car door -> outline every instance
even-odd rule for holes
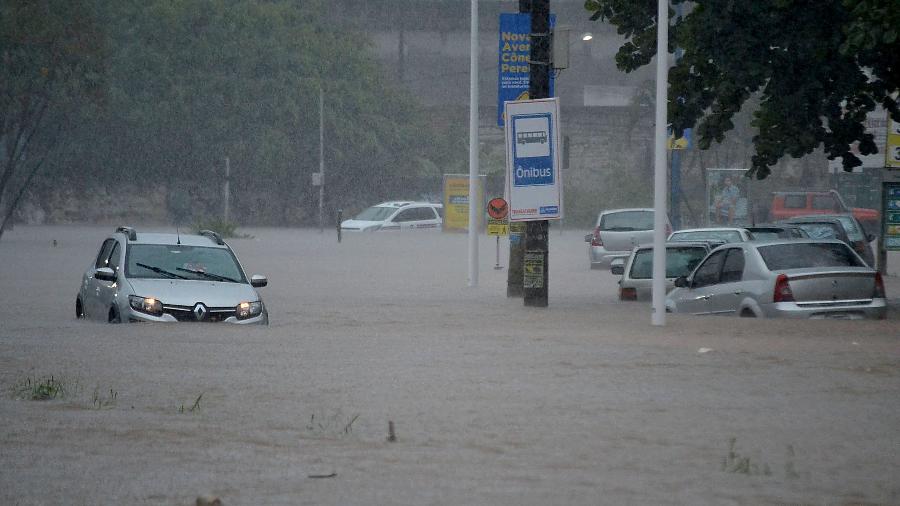
[[[103,319],[108,313],[110,307],[116,303],[116,297],[119,287],[118,281],[113,282],[94,279],[97,283],[98,302],[100,306],[98,316]],[[110,268],[118,275],[122,258],[122,243],[115,241],[106,262],[106,267]]]
[[[677,302],[677,311],[695,314],[710,314],[710,305],[709,300],[714,292],[715,286],[720,280],[721,272],[727,250],[720,250],[711,254],[704,260],[693,274],[690,287],[681,292]]]
[[[82,290],[83,298],[82,302],[84,311],[86,316],[92,318],[101,318],[101,315],[106,315],[106,310],[101,308],[103,307],[101,299],[103,288],[110,283],[96,279],[95,274],[97,269],[104,267],[108,267],[108,262],[110,254],[117,241],[113,238],[109,238],[104,241],[101,246],[93,266],[85,273]]]
[[[745,262],[743,248],[731,248],[726,250],[726,255],[723,264],[719,282],[709,286],[711,296],[708,300],[710,313],[727,315],[735,313],[743,297],[744,290],[742,286],[743,274]]]
[[[434,209],[429,206],[423,206],[413,209],[416,212],[414,216],[414,220],[410,222],[410,228],[419,229],[433,229],[438,228],[440,224],[440,220]]]

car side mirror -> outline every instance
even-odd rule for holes
[[[870,233],[869,232],[866,236],[867,241],[870,242],[874,241],[876,238],[876,236],[874,234]]]
[[[251,286],[259,288],[259,287],[263,287],[267,286],[268,282],[267,277],[260,275],[256,274],[251,276],[250,282]]]
[[[104,281],[114,282],[118,279],[115,272],[112,268],[106,267],[102,267],[95,270],[94,276],[96,279]]]
[[[674,280],[674,286],[680,288],[685,288],[689,286],[689,283],[686,276],[680,276]]]
[[[584,236],[584,242],[591,242],[593,239],[593,234],[588,234]]]

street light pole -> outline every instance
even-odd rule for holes
[[[478,139],[478,108],[479,104],[478,87],[478,57],[479,53],[478,38],[478,0],[471,0],[470,49],[470,81],[469,148],[469,203],[468,224],[469,252],[469,266],[468,287],[477,287],[479,271],[478,260],[478,214],[481,210],[481,204],[477,198],[479,164],[478,153],[479,144]]]
[[[666,166],[667,100],[668,58],[668,0],[658,0],[657,37],[657,51],[655,137],[654,218],[652,289],[652,326],[665,326],[665,219],[667,211],[666,198],[667,181]]]
[[[319,99],[319,186],[319,224],[320,234],[324,229],[323,207],[324,199],[325,178],[324,169],[324,94],[321,84],[318,85]]]

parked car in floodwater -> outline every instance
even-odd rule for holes
[[[341,230],[353,232],[372,232],[382,230],[404,230],[441,229],[443,221],[443,205],[438,203],[405,201],[391,201],[380,203],[366,209],[351,219],[345,220],[341,223]]]
[[[268,312],[256,288],[267,286],[266,276],[254,275],[248,278],[233,251],[216,232],[202,231],[197,235],[174,233],[138,233],[134,228],[120,227],[110,236],[104,240],[92,265],[85,271],[75,302],[76,317],[115,323],[140,322],[222,322],[240,324],[268,324]]]
[[[612,274],[621,276],[619,283],[619,300],[650,300],[652,296],[652,280],[653,244],[637,246],[626,260],[614,259],[611,268]],[[688,275],[707,254],[712,249],[721,244],[720,242],[678,242],[666,244],[666,273],[665,280],[666,292],[672,289],[676,278]]]
[[[846,243],[863,258],[867,265],[875,267],[874,255],[870,243],[876,239],[875,235],[867,232],[859,220],[849,213],[828,215],[822,214],[798,217],[785,220],[784,223],[795,225],[805,230],[810,238],[823,239],[837,239]]]
[[[606,209],[599,213],[594,231],[584,237],[589,244],[588,250],[591,269],[596,269],[608,266],[615,257],[627,257],[635,246],[653,241],[654,213],[653,208]],[[671,225],[667,215],[666,220],[666,236],[671,232]]]
[[[675,288],[667,296],[666,307],[668,312],[696,314],[735,315],[745,317],[778,317],[824,319],[857,319],[870,318],[883,319],[886,315],[886,294],[881,274],[871,268],[844,242],[835,240],[788,239],[764,242],[729,243],[717,248],[702,261],[690,275],[675,279]]]

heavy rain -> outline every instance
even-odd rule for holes
[[[630,22],[607,0],[532,0],[549,6],[555,46],[551,89],[559,107],[553,130],[517,138],[504,128],[503,100],[517,101],[535,67],[530,26],[518,24],[532,1],[478,1],[476,195],[470,195],[470,2],[462,0],[205,1],[3,0],[0,4],[0,179],[0,504],[182,504],[186,505],[419,504],[899,504],[900,418],[900,175],[891,169],[890,150],[900,139],[890,112],[900,84],[871,59],[873,47],[898,48],[889,37],[862,42],[851,35],[872,19],[856,10],[847,25],[805,22],[849,9],[838,0],[803,14],[782,2],[764,2],[780,24],[845,34],[842,47],[885,85],[865,88],[838,119],[808,66],[811,58],[790,34],[772,33],[765,64],[745,73],[717,60],[750,60],[737,50],[757,42],[722,19],[705,34],[685,28],[721,6],[705,1],[671,4],[670,91],[698,109],[670,107],[669,122],[683,136],[668,140],[665,221],[672,251],[702,250],[668,259],[665,325],[653,325],[648,283],[654,197],[655,37],[645,38],[656,13],[635,8]],[[508,153],[512,141],[525,153],[559,152],[552,166],[525,168],[529,181],[551,176],[563,196],[559,203],[519,203]],[[548,222],[546,263],[523,251],[533,238],[493,216],[531,207],[562,215]],[[778,127],[772,121],[788,81],[811,112]],[[737,294],[731,307],[699,311],[687,299],[707,284]],[[700,89],[714,73],[718,101],[704,106]],[[544,280],[546,308],[522,299]],[[478,212],[474,253],[468,218],[473,202]],[[736,19],[761,14],[751,5],[727,12]],[[888,20],[900,21],[896,7],[883,0]],[[844,119],[860,128],[825,131]],[[635,40],[620,35],[631,21]],[[747,89],[730,96],[734,81]]]

